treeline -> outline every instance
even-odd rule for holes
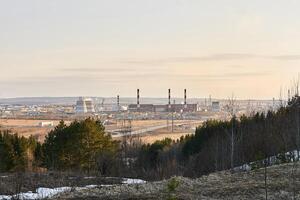
[[[243,116],[239,118],[234,117],[229,121],[211,120],[204,122],[202,126],[197,128],[194,135],[189,135],[176,141],[159,141],[151,145],[142,145],[135,167],[136,171],[140,172],[139,176],[143,176],[147,178],[158,179],[169,177],[173,175],[180,175],[196,177],[216,171],[229,169],[269,157],[274,156],[283,155],[287,152],[293,152],[298,149],[297,155],[292,155],[299,158],[300,142],[300,97],[296,96],[289,101],[287,106],[283,106],[277,111],[270,111],[266,113],[257,113],[250,116]]]
[[[288,103],[287,107],[281,107],[277,112],[271,111],[264,113],[258,113],[249,117],[243,116],[237,120],[234,116],[230,121],[209,121],[197,129],[195,135],[189,136],[185,139],[182,151],[185,156],[188,160],[186,173],[191,176],[197,176],[202,174],[236,167],[248,163],[291,151],[298,150],[297,157],[299,157],[300,143],[300,97],[293,97]]]
[[[117,155],[119,150],[119,146],[118,142],[112,140],[111,136],[105,133],[104,127],[100,121],[89,118],[81,121],[74,121],[68,127],[62,120],[60,123],[55,129],[49,132],[43,144],[39,143],[36,139],[32,137],[26,138],[13,133],[9,131],[4,131],[0,132],[0,172],[27,171],[34,171],[43,169],[65,171],[71,171],[94,172],[99,171],[100,174],[106,175],[112,173],[116,174],[114,169]]]
[[[19,137],[17,134],[13,134],[11,131],[8,130],[4,131],[0,131],[0,172],[13,171],[24,171],[28,169],[32,169],[40,164],[37,162],[40,160],[40,156],[41,144],[36,141],[37,140],[32,137],[27,138],[23,137]]]
[[[91,172],[107,176],[127,176],[144,178],[148,180],[156,180],[166,178],[175,175],[181,175],[195,177],[215,171],[228,169],[268,157],[295,150],[300,150],[300,97],[291,98],[287,106],[283,106],[277,111],[270,111],[266,113],[257,113],[250,116],[234,117],[229,121],[222,121],[212,120],[205,122],[202,126],[197,128],[195,134],[183,137],[176,141],[166,139],[150,144],[142,144],[138,138],[125,136],[122,141],[115,141],[105,131],[104,127],[100,121],[90,118],[80,121],[75,121],[67,126],[63,121],[48,134],[43,144],[38,143],[33,137],[27,139],[4,131],[0,135],[0,171],[26,170],[36,166],[52,170]]]

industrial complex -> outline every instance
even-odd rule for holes
[[[0,102],[0,123],[2,128],[9,128],[25,136],[33,135],[42,141],[47,133],[51,130],[63,119],[67,124],[74,120],[79,120],[88,117],[96,118],[103,122],[106,131],[116,138],[126,135],[138,135],[144,137],[145,140],[151,141],[162,136],[171,137],[176,140],[183,135],[194,133],[194,129],[205,120],[212,119],[227,120],[230,116],[228,109],[229,102],[225,99],[212,99],[210,95],[209,98],[187,98],[187,90],[184,89],[181,98],[171,96],[171,89],[166,89],[166,98],[157,98],[141,97],[140,93],[140,89],[137,89],[135,98],[117,96],[112,98],[94,97],[68,97],[46,98],[36,98],[2,99]],[[249,115],[254,112],[264,112],[271,109],[275,110],[280,104],[275,101],[242,100],[238,100],[235,105],[236,116]]]
[[[88,98],[80,97],[78,101],[76,103],[76,113],[80,114],[85,113],[95,113],[95,109],[92,99]]]
[[[137,89],[137,103],[135,104],[131,104],[128,106],[128,110],[132,112],[176,112],[180,113],[185,112],[197,112],[198,110],[198,105],[196,104],[188,104],[187,101],[187,91],[188,90],[184,89],[184,102],[181,104],[175,104],[177,103],[173,101],[173,104],[171,101],[171,89],[168,89],[168,104],[164,105],[146,104],[141,104],[140,101],[140,91],[141,90]]]
[[[137,95],[136,104],[130,104],[125,107],[120,105],[120,98],[118,94],[117,97],[116,105],[111,108],[112,113],[113,112],[123,111],[136,112],[175,112],[179,113],[188,112],[197,112],[199,108],[197,104],[191,104],[187,103],[187,91],[188,90],[184,89],[184,102],[180,103],[176,103],[174,99],[172,103],[171,94],[171,89],[168,89],[168,104],[145,104],[141,103],[140,96],[140,89],[137,89]],[[80,97],[76,103],[75,113],[79,114],[90,113],[95,113],[95,107],[92,99],[88,98]],[[102,105],[102,110],[104,110],[103,107]]]

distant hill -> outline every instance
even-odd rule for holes
[[[26,105],[36,105],[55,104],[74,104],[78,98],[79,97],[21,97],[19,98],[4,98],[0,99],[0,104],[12,104],[17,105],[15,104]]]

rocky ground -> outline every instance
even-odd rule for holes
[[[167,199],[172,200],[187,199],[202,199],[200,200],[210,199],[214,200],[221,199],[236,200],[251,199],[266,199],[264,169],[260,169],[247,172],[233,173],[226,171],[211,174],[207,176],[203,176],[197,179],[192,179],[180,177],[175,177],[168,180],[157,182],[150,182],[143,184],[117,185],[107,186],[98,186],[94,188],[74,188],[71,192],[67,192],[54,197],[54,199],[67,200],[87,199],[91,200],[102,199],[109,199],[114,200],[121,199],[125,200],[126,199]],[[267,194],[269,200],[273,199],[275,200],[300,199],[300,163],[296,164],[286,164],[269,167],[267,170]]]

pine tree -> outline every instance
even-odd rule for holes
[[[45,163],[48,168],[58,169],[62,170],[73,169],[84,170],[88,171],[93,170],[97,170],[98,165],[103,165],[104,160],[98,159],[105,154],[109,154],[113,156],[117,150],[117,143],[113,140],[109,134],[105,133],[105,129],[101,122],[88,117],[87,119],[80,121],[73,121],[68,127],[62,122],[52,131],[48,135],[43,146],[44,153],[45,159]]]

